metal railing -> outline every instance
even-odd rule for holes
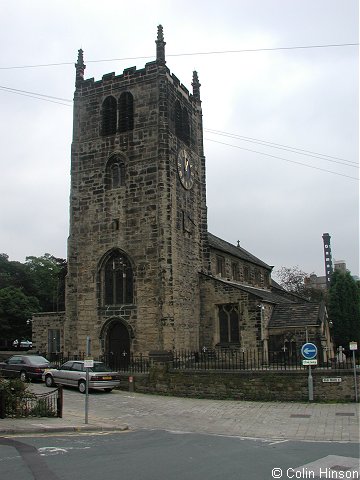
[[[150,364],[148,356],[139,355],[135,355],[131,353],[121,354],[109,354],[111,353],[94,357],[94,361],[102,361],[109,367],[115,371],[133,373],[148,373]],[[75,360],[83,360],[87,357],[85,353],[80,353],[75,355],[60,353],[43,354],[50,362],[52,366],[57,367],[68,361]]]
[[[62,387],[59,387],[50,392],[43,394],[38,394],[27,392],[24,396],[19,397],[4,390],[0,391],[0,418],[13,417],[57,417],[62,418],[63,404],[63,394]]]
[[[290,355],[279,352],[269,352],[265,354],[262,350],[258,349],[240,351],[238,350],[216,350],[208,349],[205,351],[182,351],[174,352],[172,366],[174,369],[201,370],[248,370],[252,371],[257,370],[265,371],[274,370],[302,370],[309,367],[303,365],[303,357],[300,355]],[[349,369],[353,368],[353,362],[351,357],[347,358],[340,362],[335,358],[323,361],[321,351],[318,355],[318,362],[315,368],[338,370]],[[359,358],[356,362],[359,363]]]

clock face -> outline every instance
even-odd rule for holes
[[[185,149],[181,149],[178,155],[177,165],[179,177],[182,184],[186,189],[191,189],[193,185],[194,181],[194,165],[193,160],[189,153]]]

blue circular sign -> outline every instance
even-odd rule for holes
[[[305,360],[306,359],[314,359],[317,355],[317,346],[312,343],[306,343],[302,346],[301,351],[301,353]]]

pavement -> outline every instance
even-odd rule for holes
[[[246,401],[216,400],[185,398],[125,392],[115,390],[110,393],[94,392],[89,395],[88,423],[85,423],[85,396],[74,390],[64,388],[64,401],[63,418],[12,418],[0,419],[0,436],[39,434],[48,433],[122,431],[143,429],[201,433],[249,438],[270,439],[276,441],[288,440],[330,442],[349,442],[358,443],[360,435],[359,424],[359,403],[340,403],[336,404],[314,403],[254,402]],[[31,388],[39,394],[48,391],[43,384],[35,384]]]

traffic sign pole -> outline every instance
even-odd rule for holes
[[[317,347],[313,343],[309,343],[307,342],[302,346],[301,350],[302,356],[303,354],[304,359],[308,361],[316,358],[317,354]],[[311,366],[309,363],[308,368],[308,397],[309,401],[313,401],[314,397],[313,390],[313,378],[312,373]]]
[[[350,343],[349,347],[353,354],[353,360],[354,378],[355,397],[355,402],[358,403],[357,382],[356,366],[355,351],[357,350],[358,346],[357,347],[357,342],[350,342]]]

